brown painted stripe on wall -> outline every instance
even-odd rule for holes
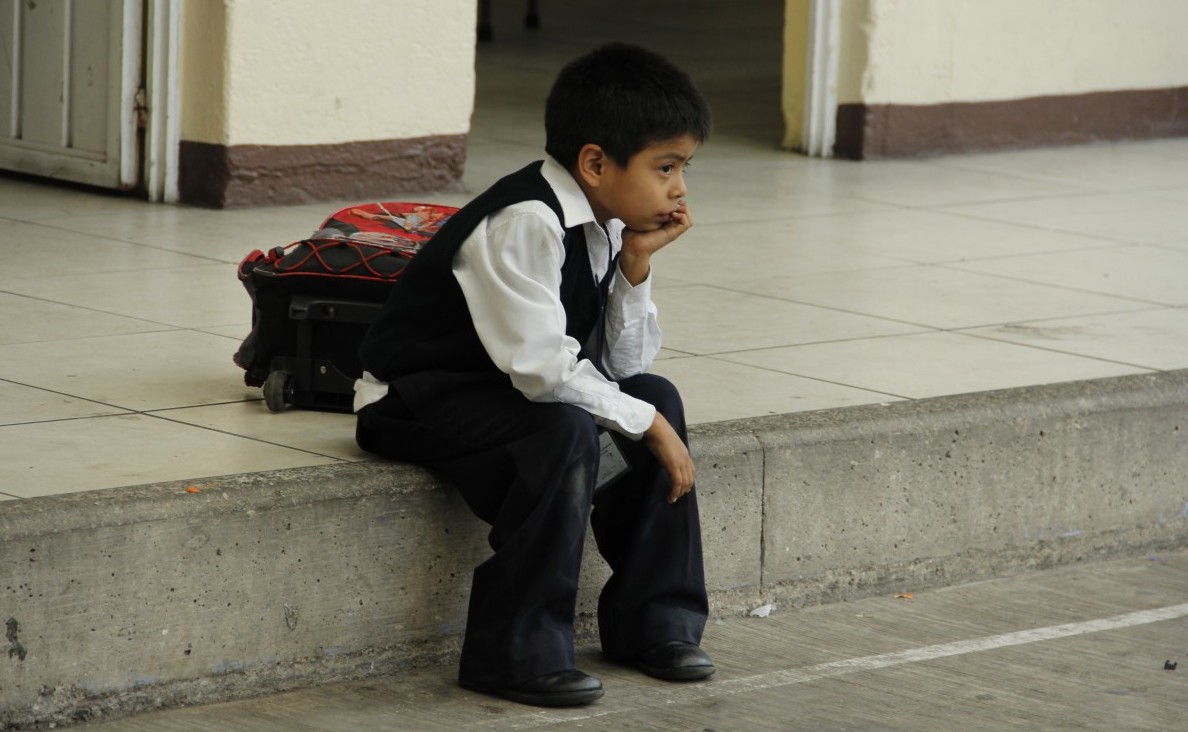
[[[179,194],[183,203],[219,208],[232,208],[349,199],[362,201],[387,200],[413,192],[444,192],[461,190],[467,135],[447,135],[416,138],[323,145],[280,146],[256,145],[227,146],[182,140],[179,151]]]
[[[884,105],[842,104],[838,108],[835,156],[856,159],[907,157],[1130,139],[1142,139],[1188,135],[1188,86],[1166,89],[1114,91],[1002,101],[921,105]]]

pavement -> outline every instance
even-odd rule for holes
[[[603,660],[595,647],[579,652],[579,667],[602,678],[607,694],[590,706],[568,709],[538,709],[463,690],[454,683],[455,666],[447,663],[404,674],[201,707],[163,711],[85,727],[92,732],[338,732],[361,730],[663,730],[667,732],[903,732],[1099,730],[1103,732],[1166,732],[1183,728],[1188,706],[1188,553],[1178,552],[1048,570],[918,593],[907,585],[899,593],[806,608],[775,608],[769,615],[723,618],[709,624],[703,643],[719,669],[709,681],[683,684],[659,681]]]

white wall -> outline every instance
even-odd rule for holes
[[[871,104],[932,104],[966,101],[990,101],[1102,91],[1168,88],[1188,85],[1188,3],[1184,0],[842,0],[845,21],[838,101]]]
[[[187,5],[183,59],[182,139],[225,145],[316,145],[468,133],[474,98],[475,0],[191,0]]]

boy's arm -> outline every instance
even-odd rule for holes
[[[644,232],[622,229],[620,235],[619,262],[606,315],[606,348],[603,355],[603,366],[612,378],[620,379],[648,371],[660,348],[661,338],[655,306],[651,300],[651,257],[689,229],[693,223],[687,205],[683,200],[665,225],[655,230]]]
[[[587,360],[579,358],[581,344],[565,334],[566,315],[560,301],[560,265],[564,255],[561,240],[563,233],[555,216],[542,202],[518,204],[493,215],[466,240],[455,259],[454,274],[462,289],[480,341],[496,366],[510,376],[513,386],[531,400],[569,403],[587,410],[599,424],[637,440],[654,424],[655,407],[623,393]]]
[[[693,226],[687,206],[683,201],[665,225],[656,230],[641,232],[624,229],[615,288],[607,315],[608,352],[604,357],[606,368],[613,374],[630,362],[615,355],[634,354],[644,359],[622,377],[646,371],[659,348],[660,336],[656,320],[656,309],[650,298],[651,272],[650,257]],[[644,443],[670,477],[669,503],[673,503],[693,489],[696,468],[687,447],[664,416],[656,411],[653,423],[643,435]],[[635,339],[648,343],[647,348],[640,348]]]
[[[657,319],[657,309],[651,298],[651,278],[645,279],[639,286],[633,287],[626,279],[621,270],[616,270],[604,320],[605,343],[602,360],[603,369],[612,379],[619,380],[648,371],[660,349],[662,336]],[[587,352],[592,352],[592,345],[587,342]]]

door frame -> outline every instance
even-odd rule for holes
[[[840,0],[810,0],[809,11],[806,56],[806,67],[802,138],[803,151],[809,156],[827,158],[832,157],[836,136],[836,122],[838,103],[838,70],[839,66],[841,15]]]
[[[178,177],[180,136],[180,46],[182,19],[184,15],[184,0],[148,0],[147,5],[145,86],[147,113],[144,144],[144,181],[149,201],[170,203],[179,201]]]

